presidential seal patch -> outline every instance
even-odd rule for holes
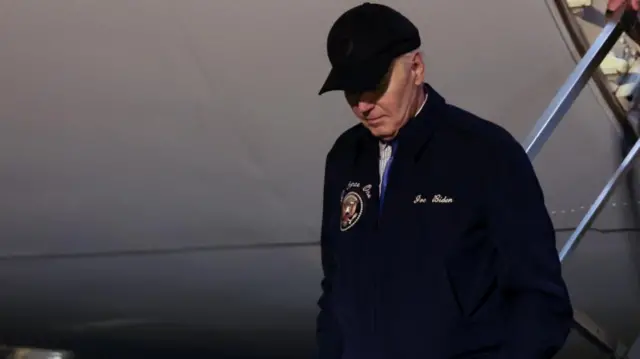
[[[343,198],[341,204],[340,231],[346,231],[353,227],[357,223],[361,216],[363,212],[363,206],[364,204],[362,198],[357,192],[351,191],[346,194]]]

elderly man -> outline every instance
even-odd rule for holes
[[[572,310],[556,250],[554,232],[534,170],[522,146],[503,128],[447,103],[436,90],[424,82],[425,65],[419,48],[421,41],[418,29],[404,16],[387,6],[365,3],[341,15],[329,32],[327,48],[332,68],[319,94],[335,90],[343,91],[347,102],[360,123],[343,132],[328,153],[325,167],[321,244],[324,275],[317,326],[318,354],[319,359],[490,358],[513,359],[549,359],[563,346],[572,324]]]

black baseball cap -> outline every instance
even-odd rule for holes
[[[340,90],[351,92],[362,92],[375,90],[378,84],[389,70],[393,60],[399,56],[419,48],[421,44],[421,40],[418,29],[408,18],[388,6],[366,2],[348,10],[337,19],[329,31],[327,42],[327,52],[332,68],[318,95],[329,91]]]

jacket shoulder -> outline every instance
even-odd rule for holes
[[[357,124],[345,130],[342,134],[341,133],[338,137],[334,142],[327,154],[327,164],[336,161],[339,157],[342,158],[345,154],[350,153],[354,153],[353,149],[357,143],[359,138],[366,134],[366,128],[361,124]]]
[[[453,105],[448,105],[448,119],[445,127],[449,127],[451,131],[465,143],[474,148],[474,153],[480,149],[485,155],[502,157],[506,155],[527,155],[521,144],[516,140],[512,134],[503,127],[495,123],[480,117],[470,112]]]
[[[477,178],[483,189],[479,192],[489,193],[496,191],[514,191],[531,193],[538,193],[540,197],[544,201],[537,175],[533,165],[523,146],[518,142],[512,134],[503,127],[493,122],[484,119],[474,114],[454,106],[450,106],[447,110],[449,113],[443,127],[446,133],[446,141],[452,144],[458,160],[465,164],[463,166],[468,174]]]

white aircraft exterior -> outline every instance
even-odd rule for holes
[[[126,348],[142,353],[196,350],[222,357],[268,358],[311,357],[321,277],[319,235],[324,157],[338,135],[356,122],[341,94],[316,95],[330,67],[324,48],[331,23],[345,10],[361,2],[353,0],[108,0],[0,0],[0,342],[12,346],[58,348],[74,351],[81,358]],[[603,1],[527,0],[448,1],[383,0],[409,17],[421,29],[427,81],[451,102],[503,126],[523,142],[602,27]],[[635,70],[637,45],[625,38],[603,62],[534,161],[561,248],[621,161],[620,140],[630,105],[625,90],[611,85]],[[618,341],[631,347],[640,329],[640,247],[635,212],[639,201],[624,184],[611,197],[575,251],[564,262],[564,272],[574,305]],[[602,358],[600,350],[574,332],[559,357]]]

